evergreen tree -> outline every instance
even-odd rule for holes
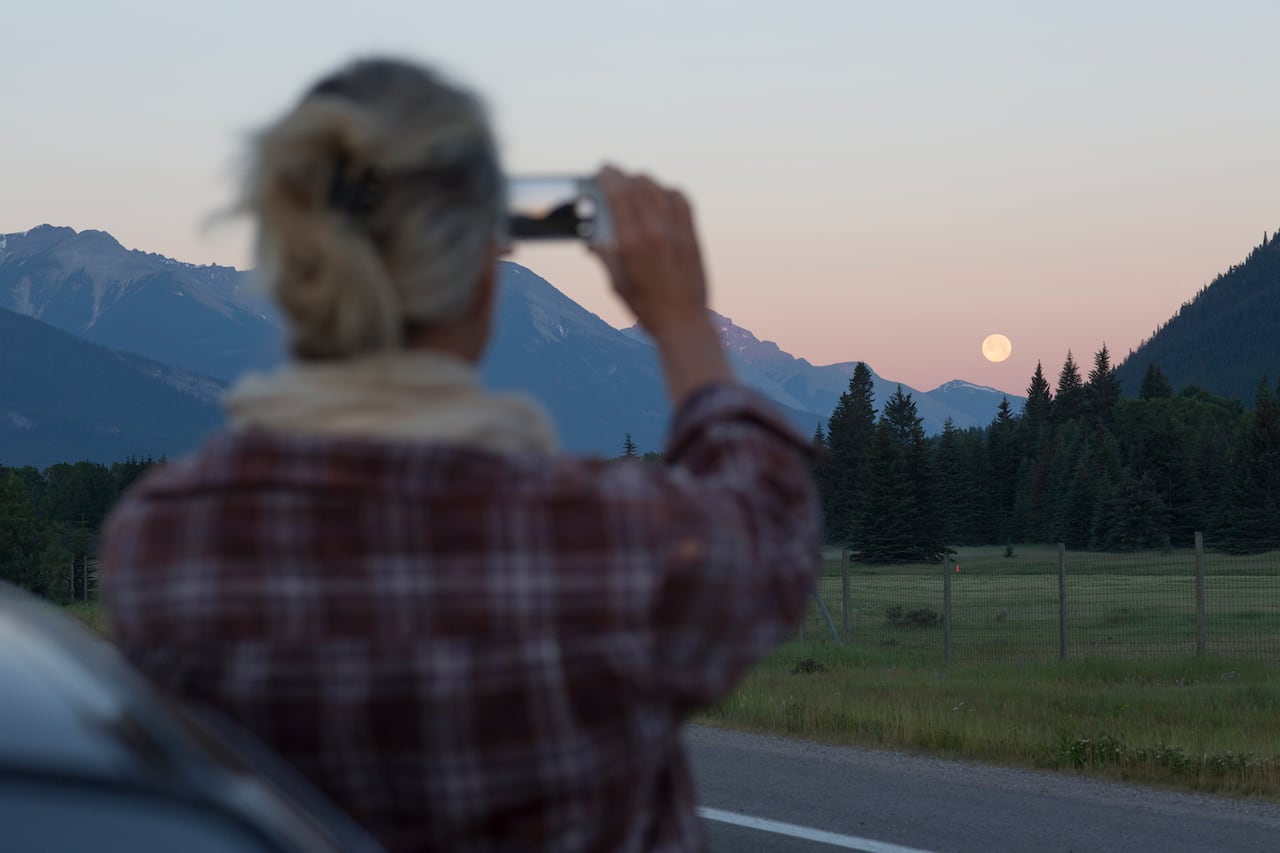
[[[826,491],[821,485],[828,452],[828,445],[820,422],[816,425],[811,441],[813,456],[811,471],[815,482],[819,487],[824,507],[824,519],[830,510],[826,507],[827,496]]]
[[[1085,463],[1090,466],[1091,493],[1086,493],[1083,505],[1078,507],[1083,521],[1087,516],[1087,528],[1086,547],[1095,550],[1106,550],[1109,545],[1112,517],[1123,477],[1119,446],[1112,433],[1103,426],[1094,426]]]
[[[1144,400],[1150,400],[1171,398],[1173,394],[1170,384],[1158,366],[1153,363],[1148,365],[1141,384],[1139,399]]]
[[[1093,459],[1088,430],[1080,419],[1073,419],[1057,432],[1061,443],[1053,473],[1054,487],[1054,510],[1051,528],[1053,541],[1065,543],[1071,549],[1083,549],[1088,548],[1094,503],[1098,488],[1098,473]]]
[[[842,394],[828,422],[826,442],[827,452],[819,479],[826,512],[827,541],[844,545],[856,532],[859,506],[862,493],[861,482],[865,472],[866,457],[876,428],[873,377],[866,363],[860,362],[856,365],[847,390]]]
[[[876,428],[866,470],[865,490],[860,509],[861,516],[851,548],[861,561],[872,563],[895,563],[911,560],[916,553],[914,542],[915,511],[912,488],[907,472],[905,455],[890,423],[883,417]]]
[[[992,475],[989,448],[990,429],[971,429],[962,435],[962,451],[968,472],[965,482],[959,487],[963,502],[963,514],[959,532],[955,542],[959,544],[989,544],[997,541],[995,515],[991,502],[987,498],[992,487]]]
[[[1090,414],[1101,423],[1111,424],[1116,403],[1120,400],[1121,394],[1120,384],[1110,363],[1108,348],[1103,344],[1099,351],[1095,354],[1094,365],[1089,374],[1086,390],[1086,399]]]
[[[1092,547],[1110,551],[1162,550],[1169,547],[1168,515],[1164,502],[1149,479],[1124,476],[1113,492],[1100,499]]]
[[[1052,412],[1052,400],[1049,385],[1043,374],[1042,366],[1039,360],[1027,389],[1027,398],[1022,412],[1023,453],[1033,457],[1046,440]]]
[[[0,480],[0,578],[37,594],[59,600],[65,600],[70,554],[62,544],[61,530],[57,526],[38,520],[18,475],[9,470]]]
[[[940,520],[943,532],[943,542],[958,544],[961,540],[961,522],[964,516],[963,504],[967,499],[962,488],[967,478],[960,447],[960,432],[949,415],[944,423],[942,432],[937,441],[937,456],[940,479]]]
[[[1264,377],[1255,399],[1255,408],[1246,418],[1247,427],[1237,449],[1229,496],[1229,513],[1225,527],[1227,549],[1237,553],[1253,553],[1280,548],[1280,408]]]
[[[826,440],[820,421],[815,427],[811,442],[815,455],[819,457],[825,455],[827,448]]]
[[[623,453],[623,458],[635,458],[638,454],[637,447],[632,438],[631,434],[629,432],[625,434]]]
[[[1069,349],[1059,376],[1053,399],[1052,418],[1055,424],[1064,424],[1084,413],[1085,406],[1084,389],[1079,370]]]
[[[1017,488],[1017,473],[1020,451],[1017,432],[1018,426],[1007,397],[1003,397],[991,426],[989,442],[990,467],[992,479],[987,493],[990,497],[997,541],[1003,544],[1011,543],[1013,538],[1013,511]]]
[[[1020,497],[1023,508],[1021,529],[1017,531],[1024,542],[1051,542],[1051,522],[1053,514],[1053,492],[1051,474],[1054,468],[1056,447],[1053,441],[1045,440],[1034,459],[1027,459],[1026,477],[1020,476],[1023,492]]]
[[[861,537],[870,539],[863,549],[874,562],[894,562],[935,559],[944,549],[944,523],[936,464],[913,399],[899,385],[886,403],[875,436],[872,464],[878,477],[898,476],[901,482],[878,481],[869,487],[868,504],[860,516],[862,520]],[[892,446],[885,448],[881,433],[886,433]],[[883,452],[891,457],[885,461],[874,457]]]

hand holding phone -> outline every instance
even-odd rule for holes
[[[508,210],[507,218],[509,239],[517,240],[580,239],[594,246],[609,244],[613,239],[612,219],[603,195],[594,179],[579,176],[510,177],[507,186]]]

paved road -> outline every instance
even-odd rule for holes
[[[708,828],[716,853],[819,853],[843,848],[878,853],[985,851],[1183,853],[1280,852],[1280,805],[1157,791],[1063,775],[989,767],[879,751],[840,747],[691,726],[686,735]]]

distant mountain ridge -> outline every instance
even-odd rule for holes
[[[0,465],[45,467],[58,462],[87,459],[106,463],[136,457],[175,455],[190,449],[201,437],[215,429],[223,421],[220,400],[224,385],[216,380],[192,374],[134,355],[112,351],[72,336],[39,321],[0,308],[0,448]]]
[[[278,316],[253,283],[252,274],[226,267],[190,265],[159,255],[124,248],[110,234],[44,225],[22,233],[0,235],[0,306],[85,340],[175,367],[174,375],[202,375],[200,382],[226,383],[247,370],[269,369],[283,361],[283,337]],[[661,449],[670,411],[654,349],[634,330],[619,331],[577,304],[531,270],[505,261],[501,268],[501,291],[490,348],[480,367],[486,382],[495,388],[523,390],[542,401],[553,414],[564,446],[577,452],[617,455],[628,432],[642,451]],[[826,420],[852,374],[855,362],[815,367],[718,315],[714,315],[733,365],[745,383],[767,394],[791,422],[807,433]],[[957,381],[925,393],[910,388],[928,432],[937,432],[948,415],[961,427],[990,423],[1003,392]],[[876,403],[886,400],[897,384],[876,376]],[[63,452],[66,458],[78,458],[86,453],[71,442]],[[130,451],[138,455],[172,451],[139,447]],[[206,428],[202,419],[191,436],[191,445]],[[100,358],[131,357],[94,350]]]
[[[1116,371],[1125,395],[1137,396],[1149,365],[1157,365],[1176,392],[1192,384],[1221,397],[1238,399],[1252,406],[1259,383],[1265,378],[1273,390],[1280,377],[1280,230],[1253,249],[1242,263],[1233,265],[1201,290],[1124,359]]]
[[[857,361],[818,366],[785,352],[774,342],[760,339],[750,331],[733,323],[729,317],[711,312],[732,365],[743,382],[757,389],[788,409],[809,416],[809,432],[820,422],[823,426],[841,396],[847,389]],[[913,397],[927,434],[939,434],[948,416],[959,429],[991,424],[1001,399],[1007,398],[1015,412],[1020,410],[1026,398],[961,380],[953,380],[930,391],[922,391],[880,376],[872,369],[875,402],[877,407],[892,395],[899,384]],[[647,343],[647,337],[636,325],[623,330],[624,334]]]
[[[76,336],[110,348],[134,352],[176,367],[228,381],[247,369],[278,362],[282,355],[278,320],[269,301],[255,290],[250,274],[227,267],[190,265],[156,254],[126,249],[106,232],[43,225],[20,234],[0,234],[0,307],[37,319]]]

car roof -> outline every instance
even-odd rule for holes
[[[9,586],[0,586],[0,683],[5,686],[6,701],[0,704],[0,765],[10,769],[25,768],[141,784],[165,784],[186,752],[180,736],[138,677],[110,646],[87,635],[70,617],[53,612],[39,602]]]
[[[6,583],[0,581],[0,682],[5,692],[0,707],[0,775],[124,787],[156,796],[204,804],[241,820],[280,843],[281,849],[378,851],[382,849],[308,782],[233,722],[208,709],[193,709],[190,714],[170,703],[124,660],[113,646],[92,634],[68,614]]]

